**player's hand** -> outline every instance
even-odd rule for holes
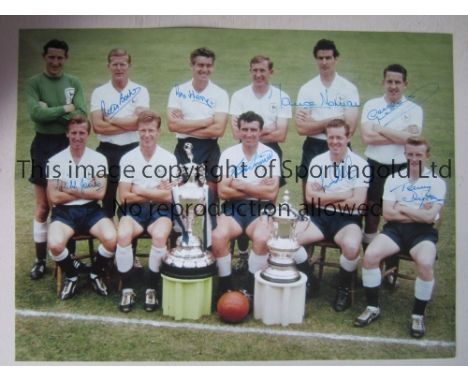
[[[423,209],[429,210],[430,209],[433,207],[433,204],[429,202],[425,202],[424,204],[423,202]]]
[[[319,192],[323,191],[323,188],[319,183],[315,182],[313,183],[312,183],[310,187],[311,187],[312,191]]]
[[[243,191],[245,188],[245,182],[239,179],[232,179],[231,182],[231,186],[235,189],[241,191]]]
[[[411,134],[419,134],[420,132],[420,130],[418,126],[414,124],[408,126],[403,130]]]
[[[296,111],[296,119],[301,122],[308,122],[310,119],[309,111],[302,109],[300,109]]]
[[[381,131],[382,129],[382,127],[380,125],[376,124],[372,124],[372,131],[377,132],[377,133]]]
[[[183,114],[181,110],[179,109],[172,109],[169,114],[172,119],[183,119]]]
[[[143,196],[144,190],[144,188],[140,186],[136,185],[132,185],[131,192],[135,194]]]
[[[39,106],[42,108],[48,108],[48,107],[47,103],[46,103],[42,101],[38,101]]]
[[[207,118],[206,119],[205,126],[207,127],[213,124],[214,124],[214,117],[209,117]]]
[[[75,111],[76,109],[74,105],[75,104],[68,104],[63,106],[66,113],[70,113]]]
[[[272,178],[263,178],[260,183],[266,185],[273,185],[275,182],[276,181]]]
[[[158,185],[156,188],[162,190],[170,190],[174,186],[175,182],[170,182],[167,180],[162,180]]]

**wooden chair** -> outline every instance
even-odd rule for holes
[[[399,278],[407,280],[416,280],[416,275],[414,270],[408,272],[404,272],[401,270],[400,263],[401,261],[414,262],[412,258],[409,253],[401,252],[391,256],[395,259],[395,265],[389,268],[384,270],[384,264],[385,264],[384,260],[380,263],[380,267],[382,272],[382,280],[384,280],[387,276],[391,275],[393,276],[391,282],[390,287],[395,290],[396,286],[397,280]]]
[[[323,240],[312,244],[311,251],[312,256],[310,260],[310,265],[319,265],[318,277],[319,288],[323,279],[323,275],[324,267],[326,266],[338,269],[340,269],[340,265],[339,261],[331,261],[326,259],[327,253],[327,249],[335,249],[341,251],[340,247],[333,241],[327,240]],[[356,284],[356,275],[354,272],[351,284],[351,303],[354,304]],[[313,255],[315,246],[320,248],[319,255]]]
[[[91,259],[94,253],[94,247],[93,236],[88,234],[89,235],[77,235],[73,236],[70,240],[75,240],[76,242],[86,240],[88,241],[88,253],[86,254],[79,255],[75,253],[75,259],[80,260],[87,259],[87,258]],[[55,263],[54,273],[56,292],[57,296],[59,296],[62,288],[63,280],[63,276],[61,268]]]

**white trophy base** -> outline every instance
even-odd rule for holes
[[[303,322],[305,310],[305,304],[307,276],[300,271],[301,278],[297,281],[292,283],[276,283],[265,280],[260,276],[261,270],[255,273],[254,306],[254,318],[260,320],[267,325],[280,324],[284,326],[291,324],[298,324]]]

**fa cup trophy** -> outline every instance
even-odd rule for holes
[[[270,238],[267,243],[270,254],[268,260],[268,266],[261,273],[261,277],[271,282],[278,283],[294,283],[302,277],[296,267],[295,261],[293,257],[295,253],[300,247],[297,241],[295,233],[297,222],[308,218],[300,215],[298,211],[293,208],[289,202],[290,199],[288,190],[286,190],[283,197],[283,201],[279,205],[275,212],[271,217],[273,220],[273,231]]]
[[[182,235],[177,239],[176,246],[163,260],[161,272],[167,276],[180,279],[198,279],[213,276],[216,270],[216,262],[214,256],[209,252],[203,250],[203,244],[199,237],[193,234],[193,230],[195,219],[202,211],[206,214],[208,203],[208,187],[206,183],[205,173],[203,165],[193,163],[192,143],[185,143],[184,148],[190,162],[179,166],[185,182],[180,186],[173,187],[173,200],[178,209],[177,220],[182,229]],[[210,217],[204,216],[205,220]]]

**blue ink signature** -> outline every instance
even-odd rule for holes
[[[340,98],[329,98],[328,89],[326,89],[324,93],[320,93],[321,100],[320,104],[317,104],[313,101],[294,102],[289,99],[291,98],[281,96],[281,107],[289,107],[287,106],[298,107],[308,109],[333,108],[356,108],[360,107],[359,102],[355,102],[351,100],[344,100]],[[282,93],[281,86],[279,86],[280,94]]]
[[[443,202],[444,200],[437,197],[431,194],[431,186],[417,186],[412,184],[408,182],[400,186],[398,186],[390,190],[391,193],[399,189],[403,192],[407,191],[410,192],[410,196],[403,196],[401,200],[403,202],[409,203],[413,203],[414,201],[419,202],[419,208],[423,207],[424,203],[430,203]]]
[[[258,166],[271,160],[273,156],[273,151],[270,149],[264,151],[260,154],[256,153],[252,159],[245,165],[247,161],[243,159],[234,167],[230,167],[228,177],[236,177],[237,174],[242,174],[243,176],[247,173],[253,170]]]
[[[133,89],[129,89],[127,93],[120,93],[119,99],[119,103],[113,103],[107,107],[104,100],[101,100],[101,110],[104,115],[110,118],[114,117],[121,110],[132,101],[137,94],[141,91],[141,87],[137,87]]]
[[[368,112],[367,117],[370,120],[377,120],[379,124],[384,119],[391,114],[398,110],[402,111],[396,114],[384,124],[381,126],[386,126],[399,117],[403,114],[408,112],[414,108],[417,104],[410,105],[407,101],[414,101],[417,97],[420,102],[423,102],[433,97],[437,92],[440,86],[436,83],[429,83],[418,88],[411,94],[406,97],[406,100],[401,101],[395,104],[389,104],[385,107],[381,109],[373,109]],[[406,105],[410,107],[402,109],[402,106],[406,106]],[[429,88],[426,90],[424,89]]]
[[[344,161],[339,164],[335,164],[331,166],[327,166],[322,177],[322,188],[325,190],[330,189],[334,185],[344,180],[349,180],[354,179],[359,177],[357,166],[352,167],[352,159],[350,155],[347,155]],[[333,174],[335,177],[327,184],[325,184],[326,177],[330,167],[333,168]]]
[[[76,179],[69,179],[69,180],[65,182],[64,188],[71,189],[79,189],[81,193],[85,189],[92,188],[96,187],[98,191],[102,188],[102,184],[94,178],[90,180],[84,178],[81,178],[78,185],[77,183],[78,183]]]
[[[186,94],[181,90],[180,89],[178,85],[176,85],[175,94],[176,92],[176,97],[183,99],[188,99],[193,101],[194,102],[200,103],[212,109],[215,105],[214,101],[202,95],[196,93],[195,91],[191,90]]]

